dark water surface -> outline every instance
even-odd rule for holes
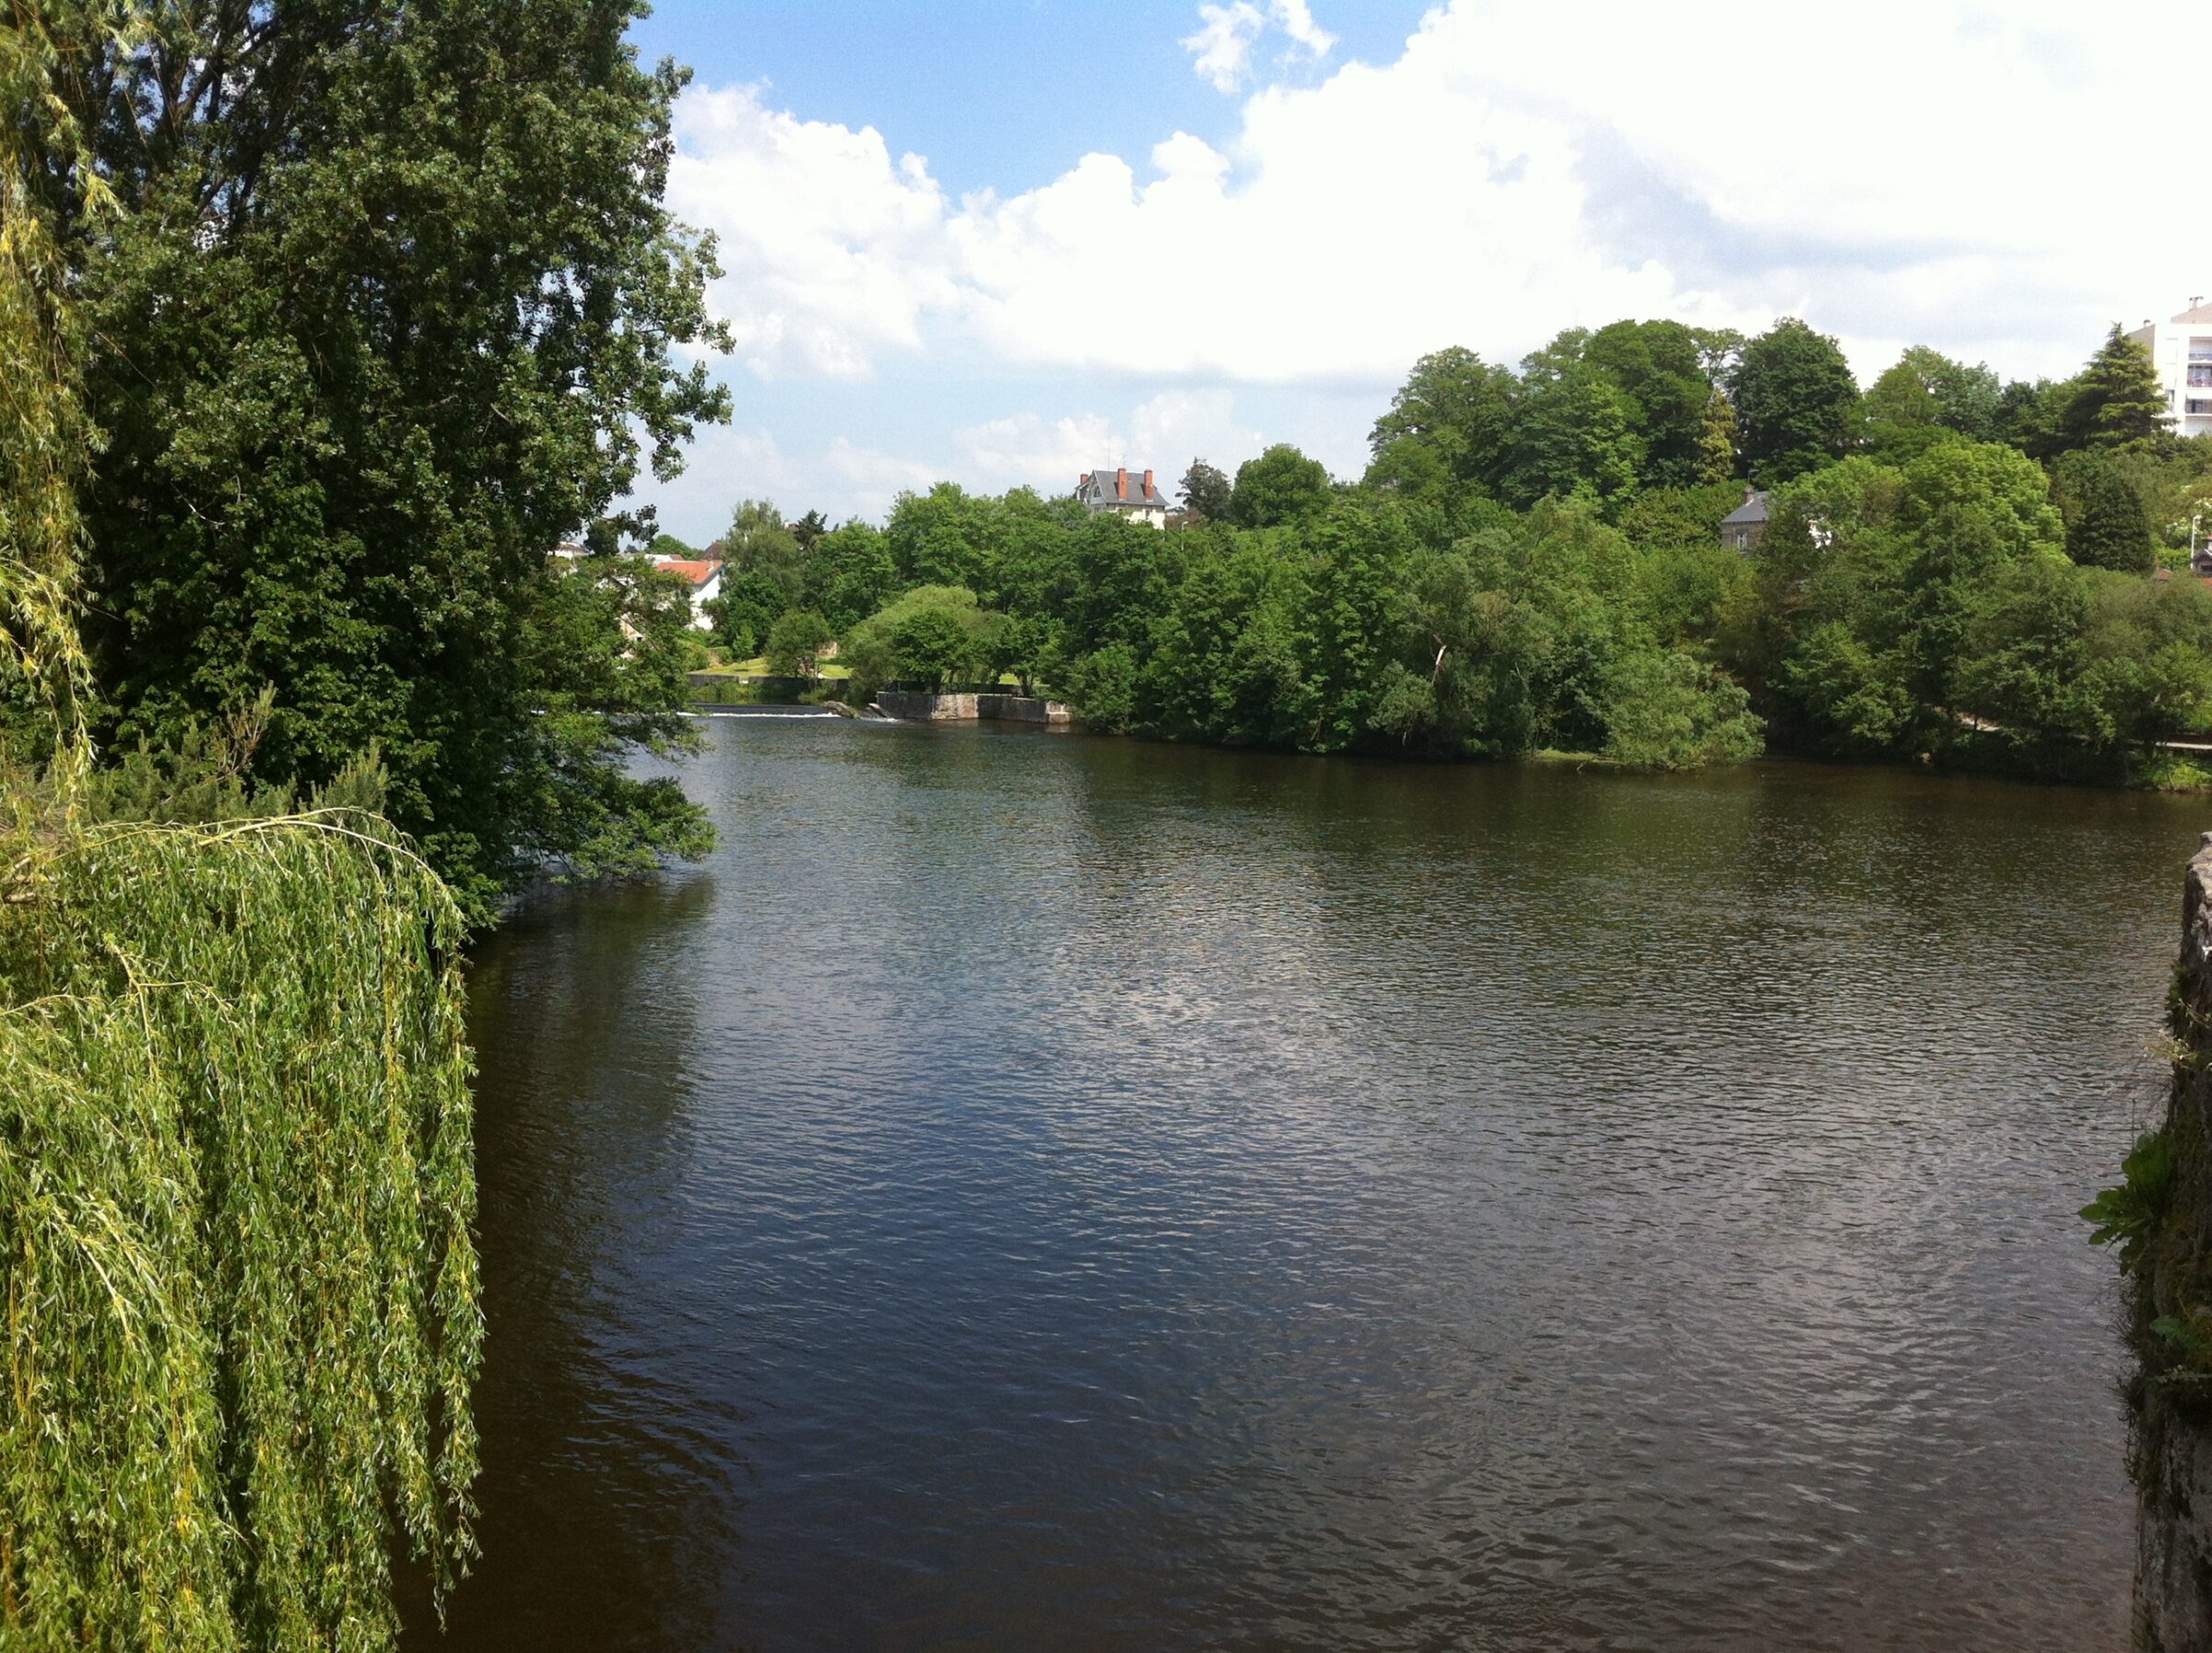
[[[430,1649],[1715,1648],[2107,1649],[2122,1647],[2130,1540],[2111,1266],[2075,1217],[2159,1095],[2154,1037],[2176,936],[2180,867],[2212,812],[2203,802],[2020,788],[1778,763],[1688,779],[1241,756],[1077,738],[748,719],[716,723],[688,781],[724,835],[711,864],[654,885],[545,903],[490,945],[475,972],[488,1345],[481,1563]]]

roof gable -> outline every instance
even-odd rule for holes
[[[1088,497],[1094,494],[1111,505],[1124,504],[1166,509],[1167,498],[1156,481],[1147,482],[1144,472],[1129,473],[1118,469],[1114,472],[1094,471],[1081,474],[1078,484],[1077,495]]]
[[[1769,518],[1769,493],[1764,490],[1754,490],[1742,505],[1724,518],[1722,525],[1747,525],[1767,522]]]
[[[718,561],[701,560],[662,559],[654,561],[656,571],[676,573],[696,589],[706,585],[721,573],[724,564]]]

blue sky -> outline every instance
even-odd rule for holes
[[[1206,0],[765,4],[670,0],[635,31],[645,55],[673,54],[698,73],[680,106],[671,206],[720,238],[725,274],[712,295],[739,345],[713,364],[737,404],[731,427],[701,434],[685,478],[641,490],[671,532],[703,544],[743,496],[771,496],[789,513],[879,515],[897,490],[947,476],[974,489],[1068,490],[1078,468],[1121,462],[1175,477],[1199,455],[1230,468],[1269,441],[1294,441],[1341,473],[1357,474],[1371,421],[1419,353],[1459,343],[1510,363],[1562,327],[1655,314],[1754,329],[1793,313],[1840,337],[1865,378],[1917,341],[2021,375],[2071,371],[2113,319],[2133,323],[2212,289],[2212,214],[2175,208],[2203,190],[2159,156],[2199,149],[2188,100],[2147,89],[2142,41],[2186,36],[2181,0],[2114,0],[2093,16],[2056,0],[1860,0],[1849,17],[1751,0],[1683,0],[1665,9],[1552,0]]]
[[[649,61],[671,55],[712,84],[766,80],[777,103],[816,120],[879,127],[897,148],[925,154],[938,178],[956,194],[994,186],[1004,195],[1048,183],[1084,152],[1140,153],[1178,127],[1209,137],[1233,133],[1237,109],[1192,71],[1192,55],[1178,42],[1199,27],[1196,6],[1181,0],[1134,0],[1123,5],[1076,4],[1066,0],[984,0],[981,3],[898,4],[878,0],[754,5],[715,0],[664,0],[632,36]],[[1404,0],[1370,0],[1335,7],[1321,0],[1329,30],[1339,39],[1331,59],[1394,57],[1428,7]],[[1271,77],[1312,84],[1324,77],[1324,66],[1301,54],[1270,67]],[[1283,56],[1279,42],[1262,54]]]

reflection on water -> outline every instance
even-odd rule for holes
[[[488,1313],[483,1557],[443,1635],[418,1623],[412,1648],[2119,1647],[2129,1544],[2109,1269],[2073,1217],[2158,1094],[2149,1051],[2198,805],[1777,764],[1694,778],[1311,762],[1018,734],[730,720],[688,777],[724,834],[710,867],[658,885],[547,903],[494,941],[475,977]]]

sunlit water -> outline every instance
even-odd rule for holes
[[[2116,1648],[2124,1644],[2130,1532],[2110,1265],[2076,1217],[2159,1095],[2154,1038],[2175,938],[2179,868],[2212,806],[1784,764],[1680,779],[1538,767],[1434,768],[1238,755],[1082,738],[764,719],[717,721],[687,780],[724,834],[710,863],[653,885],[539,903],[487,948],[475,971],[486,1302],[482,1558],[441,1640],[418,1622],[412,1650],[493,1648]]]

